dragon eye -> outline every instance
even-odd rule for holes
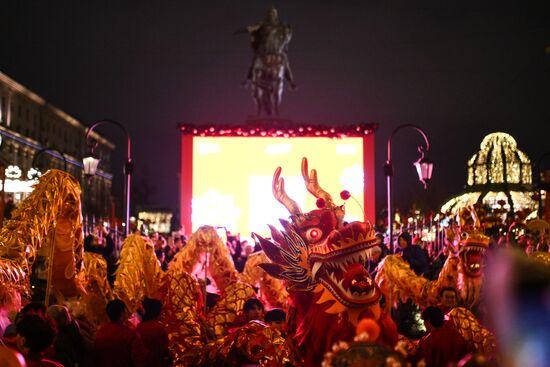
[[[467,232],[462,232],[460,235],[462,241],[463,239],[463,241],[468,239],[469,238],[469,234]]]
[[[311,228],[306,231],[305,236],[308,242],[313,243],[314,243],[320,240],[323,234],[322,230],[318,228]]]

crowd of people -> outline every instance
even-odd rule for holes
[[[167,330],[159,320],[163,305],[158,299],[145,298],[137,314],[130,315],[123,301],[116,298],[107,304],[105,311],[109,321],[98,325],[91,324],[77,306],[55,304],[48,307],[41,303],[31,302],[19,309],[3,310],[0,314],[0,334],[4,345],[0,349],[0,360],[11,361],[10,366],[38,366],[63,366],[67,367],[106,366],[172,366],[168,347],[169,343]],[[391,315],[400,333],[416,343],[417,349],[415,354],[402,359],[403,365],[434,366],[442,367],[479,365],[494,366],[496,362],[476,353],[458,332],[446,316],[455,308],[463,305],[458,290],[452,287],[443,287],[439,294],[439,304],[422,308],[410,300],[399,300]],[[433,280],[437,278],[451,249],[450,245],[439,249],[431,243],[427,243],[407,232],[401,232],[396,239],[394,253],[399,255],[408,263],[415,274]],[[229,332],[235,332],[252,320],[261,320],[279,331],[282,337],[291,338],[294,331],[289,325],[292,321],[283,309],[266,310],[263,303],[257,298],[252,298],[245,302],[242,315],[229,328]],[[535,238],[524,231],[513,237],[494,237],[487,251],[510,247],[527,256],[534,250],[548,252],[548,239],[544,236]],[[165,236],[154,232],[150,237],[153,243],[155,254],[164,271],[186,244],[186,238],[182,236]],[[116,246],[108,231],[88,235],[85,241],[85,250],[101,254],[106,259],[110,276],[109,281],[113,281],[116,268]],[[236,237],[229,237],[226,244],[238,271],[242,272],[248,256],[260,248]],[[381,261],[392,252],[383,234],[378,234],[379,243],[364,266],[375,279]],[[3,294],[0,300],[0,305],[14,304],[14,295]],[[484,321],[482,309],[476,314]],[[243,360],[241,365],[245,365],[251,361]]]
[[[164,304],[159,299],[145,297],[136,313],[130,314],[124,302],[118,298],[108,302],[105,309],[107,321],[96,325],[87,320],[86,316],[76,304],[62,305],[56,304],[46,307],[43,303],[35,302],[28,303],[20,309],[13,309],[8,313],[2,314],[0,346],[0,367],[90,367],[94,366],[111,367],[163,367],[172,366],[167,328],[159,321]],[[287,332],[285,311],[281,309],[273,309],[266,311],[263,303],[257,298],[251,298],[244,302],[242,315],[231,326],[228,332],[236,332],[243,326],[253,320],[264,322],[285,337]],[[19,303],[13,300],[18,298],[15,293],[0,294],[3,305]]]
[[[71,309],[65,305],[54,304],[47,307],[42,303],[34,302],[28,303],[17,312],[12,313],[13,322],[5,326],[2,339],[3,348],[0,352],[0,365],[14,367],[24,366],[31,367],[63,367],[111,366],[116,367],[129,366],[158,367],[171,365],[170,356],[168,349],[168,333],[159,319],[163,304],[157,299],[145,298],[137,314],[131,317],[123,301],[115,299],[108,303],[105,310],[109,321],[96,325],[92,324],[78,308]],[[1,363],[11,359],[14,363],[5,365]]]

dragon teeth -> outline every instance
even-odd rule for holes
[[[358,252],[350,254],[338,260],[327,262],[327,268],[328,272],[333,272],[339,270],[345,272],[348,267],[354,264],[359,264],[364,265],[366,261],[372,257],[372,248],[367,250]],[[317,262],[312,266],[312,271],[313,276],[314,278],[318,271],[321,266],[321,262]]]
[[[485,252],[485,249],[481,247],[475,246],[474,247],[470,247],[466,250],[468,251]]]
[[[370,248],[365,252],[366,257],[365,261],[367,259],[372,259],[373,250],[374,249]]]
[[[312,278],[315,279],[316,274],[320,268],[322,264],[321,262],[317,262],[315,263],[314,264],[312,270]]]

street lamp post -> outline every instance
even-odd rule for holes
[[[122,124],[117,121],[109,119],[104,119],[95,122],[87,129],[86,138],[87,145],[92,148],[91,149],[92,156],[83,158],[84,169],[87,176],[94,176],[98,165],[99,160],[93,157],[94,150],[98,147],[98,142],[92,138],[91,134],[97,126],[107,123],[110,123],[115,125],[122,129],[126,136],[127,140],[127,158],[123,168],[123,172],[126,177],[124,186],[125,210],[125,214],[124,218],[125,222],[125,235],[127,236],[129,232],[130,206],[131,177],[133,169],[133,164],[131,156],[131,140],[127,130]]]
[[[57,155],[51,154],[52,153],[58,153],[61,157],[63,161],[64,165],[64,171],[67,172],[67,160],[64,154],[61,152],[57,150],[52,148],[47,147],[38,151],[34,156],[30,167],[36,169],[36,174],[40,176],[40,170],[38,170],[38,164],[37,166],[39,156],[45,152],[49,151],[51,155],[55,156],[57,159]]]
[[[431,179],[433,168],[433,163],[428,159],[424,157],[424,153],[429,150],[429,141],[425,132],[418,126],[411,124],[403,124],[393,130],[387,142],[387,160],[384,166],[384,173],[387,178],[387,206],[388,224],[389,232],[390,250],[393,254],[394,249],[393,240],[393,230],[392,195],[393,185],[392,181],[393,171],[393,166],[391,156],[391,145],[392,139],[397,132],[405,128],[413,128],[421,134],[425,143],[425,147],[419,146],[418,149],[421,155],[417,161],[413,163],[417,171],[420,181],[424,184],[424,188],[426,188],[426,182]]]
[[[543,187],[542,178],[543,171],[542,170],[542,163],[544,159],[545,158],[549,156],[550,156],[550,152],[546,152],[539,158],[537,163],[538,179],[537,183],[538,199],[538,218],[543,219],[544,214],[542,210],[542,191]],[[546,195],[548,195],[548,184],[546,181],[545,184]]]

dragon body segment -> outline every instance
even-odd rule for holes
[[[82,292],[82,288],[77,280],[77,276],[82,266],[83,251],[82,222],[80,207],[80,185],[74,177],[65,172],[53,169],[41,176],[32,193],[14,211],[11,219],[7,221],[0,231],[0,286],[17,289],[25,294],[30,294],[30,284],[29,280],[33,264],[37,260],[44,262],[47,273],[46,303],[48,303],[48,295],[55,294],[59,300],[76,297]]]
[[[159,293],[158,289],[162,285],[164,274],[154,253],[154,249],[150,240],[145,238],[138,234],[134,234],[127,237],[124,241],[116,274],[116,278],[113,291],[115,297],[123,300],[131,312],[135,312],[138,308],[142,300],[145,296],[150,297],[158,297]]]
[[[431,281],[421,276],[416,275],[409,265],[401,256],[395,255],[388,255],[382,261],[379,266],[375,280],[385,296],[389,298],[388,307],[395,301],[410,298],[417,304],[424,307],[437,304],[439,301],[439,292],[445,287],[455,287],[457,281],[458,265],[459,259],[455,256],[449,257],[445,263],[441,271],[437,280]]]
[[[420,306],[425,307],[439,304],[440,291],[445,287],[453,287],[457,290],[464,304],[469,308],[476,306],[480,300],[480,292],[483,281],[483,270],[485,263],[485,253],[489,243],[489,238],[482,233],[480,224],[474,209],[459,212],[459,228],[448,237],[457,241],[455,250],[447,259],[439,275],[438,279],[431,281],[420,275],[416,275],[402,257],[397,255],[389,255],[379,264],[376,281],[386,296],[391,301],[388,305],[398,299],[404,300],[408,298]],[[461,335],[470,345],[473,350],[490,355],[496,351],[496,343],[493,334],[483,327],[472,313],[466,308],[457,307],[451,310],[447,316]],[[468,222],[466,216],[471,216],[472,220]]]
[[[482,233],[481,227],[474,209],[459,212],[459,226],[457,230],[448,234],[450,240],[456,240],[456,247],[452,247],[452,253],[447,259],[439,275],[437,280],[431,281],[414,273],[408,264],[399,255],[389,255],[379,264],[376,279],[377,284],[383,289],[384,293],[390,295],[393,300],[410,298],[420,306],[436,305],[439,301],[439,293],[443,287],[452,287],[456,288],[464,304],[469,308],[476,306],[480,300],[480,293],[483,282],[483,269],[485,265],[486,252],[490,239]],[[468,222],[465,216],[471,216],[472,220]]]
[[[472,312],[463,307],[458,307],[452,309],[446,316],[453,324],[455,328],[469,345],[471,349],[483,354],[491,356],[495,354],[497,350],[495,337],[491,332],[482,326]]]
[[[282,280],[273,277],[260,267],[259,264],[269,262],[269,260],[263,251],[260,251],[249,255],[242,274],[241,275],[241,280],[245,283],[259,288],[259,297],[265,305],[271,308],[279,308],[286,309],[288,306],[288,293],[284,285]]]
[[[202,256],[208,266],[208,272],[211,276],[216,286],[220,291],[221,298],[206,316],[208,322],[212,327],[216,336],[221,337],[226,334],[229,325],[235,321],[242,311],[244,303],[247,299],[256,296],[253,288],[248,284],[241,282],[238,274],[231,259],[229,251],[213,227],[209,226],[202,226],[191,236],[186,246],[180,251],[169,270],[183,272],[192,273],[194,267]]]
[[[124,301],[131,311],[135,311],[144,297],[152,297],[160,299],[164,305],[162,320],[168,330],[172,357],[176,366],[186,366],[199,365],[205,362],[209,352],[214,346],[216,341],[226,336],[228,328],[242,312],[244,302],[249,298],[254,297],[255,293],[251,286],[240,281],[227,249],[214,228],[209,226],[203,226],[193,233],[187,244],[178,254],[171,264],[167,272],[163,272],[156,257],[150,240],[138,234],[128,236],[124,242],[114,285],[113,294],[118,298]],[[210,311],[205,312],[203,291],[192,274],[195,267],[205,256],[208,261],[208,271],[216,285],[221,290],[221,298]]]

